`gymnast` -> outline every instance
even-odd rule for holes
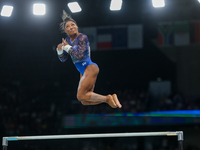
[[[90,48],[88,39],[86,35],[78,32],[78,27],[76,21],[73,19],[63,10],[62,18],[63,22],[61,22],[60,26],[61,30],[67,34],[67,37],[64,39],[62,39],[62,43],[58,44],[57,49],[58,58],[59,58],[61,62],[65,62],[67,60],[68,56],[69,55],[70,55],[73,62],[77,69],[80,73],[80,79],[77,92],[77,99],[84,105],[96,105],[102,103],[106,103],[112,107],[113,108],[121,108],[122,106],[119,101],[116,94],[104,96],[93,92],[94,90],[96,80],[99,72],[99,68],[97,64],[91,61],[90,54]]]

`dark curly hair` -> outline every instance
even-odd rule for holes
[[[72,21],[77,25],[76,21],[74,19],[73,20],[71,16],[67,14],[65,10],[63,10],[62,18],[63,22],[60,23],[60,28],[62,32],[65,32],[65,25],[68,21]]]

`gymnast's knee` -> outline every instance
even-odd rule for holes
[[[83,105],[89,105],[88,102],[84,101],[83,96],[77,94],[77,98],[82,104]]]
[[[84,101],[84,96],[80,94],[77,94],[77,98],[80,102]]]
[[[83,104],[81,105],[89,105],[89,103],[85,101],[79,101]]]

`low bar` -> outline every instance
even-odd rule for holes
[[[36,136],[19,136],[7,137],[3,137],[2,142],[3,149],[6,150],[8,145],[8,141],[12,141],[27,140],[40,140],[57,139],[64,139],[81,138],[100,138],[105,137],[103,138],[110,137],[130,137],[147,136],[177,136],[178,138],[178,140],[181,144],[182,145],[183,137],[183,132],[181,131],[168,131],[166,132],[146,132],[128,133],[114,133],[96,134],[84,134],[66,135],[54,135]],[[179,146],[180,150],[182,150],[182,146]]]

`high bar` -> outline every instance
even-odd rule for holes
[[[147,136],[178,136],[178,141],[183,141],[183,131],[169,131],[165,132],[145,132],[127,133],[112,133],[94,134],[83,134],[65,135],[53,135],[35,136],[17,136],[7,137],[3,137],[2,144],[2,146],[8,146],[8,141],[12,141],[27,140],[40,140],[57,139],[64,139],[81,138],[95,138],[118,137],[130,137]]]

